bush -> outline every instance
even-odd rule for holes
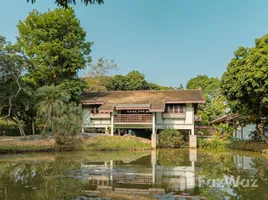
[[[56,111],[58,111],[58,116],[54,117],[52,133],[55,138],[57,144],[65,144],[73,141],[74,138],[80,133],[81,133],[82,121],[82,110],[81,106],[78,106],[74,103],[70,103],[68,104],[62,105],[60,109]]]
[[[230,141],[226,141],[218,139],[214,139],[210,140],[206,139],[198,139],[197,142],[197,146],[200,148],[205,148],[220,149],[224,149],[229,148],[231,142]]]
[[[162,148],[170,148],[168,147],[174,148],[178,148],[184,145],[184,141],[182,133],[179,132],[179,131],[171,129],[164,129],[159,135],[159,147]]]

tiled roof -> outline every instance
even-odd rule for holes
[[[172,90],[168,91],[152,90],[141,90],[137,91],[121,91],[99,92],[89,92],[83,93],[83,99],[80,104],[95,104],[99,102],[102,106],[100,107],[100,111],[111,111],[118,105],[131,105],[131,107],[138,105],[150,105],[150,110],[164,110],[165,106],[165,103],[206,103],[201,90]]]

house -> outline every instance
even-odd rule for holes
[[[252,140],[252,134],[255,130],[256,132],[256,124],[251,123],[244,126],[239,125],[239,121],[243,118],[241,115],[237,114],[228,114],[230,115],[225,115],[212,121],[211,124],[215,124],[216,125],[222,123],[228,123],[233,126],[235,127],[234,133],[233,134],[233,138],[240,140]],[[265,135],[268,136],[268,131],[266,127],[265,130]]]
[[[191,147],[196,147],[196,137],[194,131],[194,122],[202,119],[197,115],[197,108],[199,103],[205,103],[205,100],[201,91],[202,90],[176,90],[168,91],[146,90],[142,90],[138,91],[122,91],[100,92],[88,92],[83,94],[83,99],[81,102],[83,109],[83,130],[92,128],[105,129],[111,129],[111,136],[113,136],[116,129],[120,134],[122,130],[152,130],[152,141],[156,139],[156,134],[161,130],[168,128],[180,130],[185,132],[193,143],[189,142]]]

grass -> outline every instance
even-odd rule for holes
[[[95,137],[85,141],[85,147],[87,150],[98,151],[111,151],[130,150],[138,150],[151,149],[151,141],[147,139],[137,137],[133,136],[112,136],[114,137],[108,136],[101,136],[99,137]]]
[[[267,144],[263,141],[240,141],[236,140],[238,141],[232,141],[231,147],[232,149],[241,150],[250,151],[266,153],[268,154],[268,144]]]
[[[88,151],[109,151],[132,150],[140,150],[151,149],[151,141],[149,140],[132,136],[104,136],[85,138],[79,137],[81,138],[73,139],[70,143],[63,145],[57,145],[53,137],[44,137],[35,135],[37,136],[15,137],[4,137],[0,138],[0,153],[10,153],[33,152],[47,152],[70,151],[81,151],[79,150]]]
[[[217,149],[218,150],[231,149],[248,151],[259,152],[263,153],[268,154],[268,145],[263,141],[255,141],[229,140],[208,139],[207,139],[198,139],[197,144],[199,148]]]

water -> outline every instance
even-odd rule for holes
[[[84,152],[48,153],[9,155],[4,155],[0,156],[0,199],[9,200],[43,200],[76,199],[135,199],[139,200],[150,199],[245,199],[268,200],[268,157],[258,153],[240,152],[235,151],[225,152],[200,151],[186,149],[170,150],[165,150],[137,152]]]

